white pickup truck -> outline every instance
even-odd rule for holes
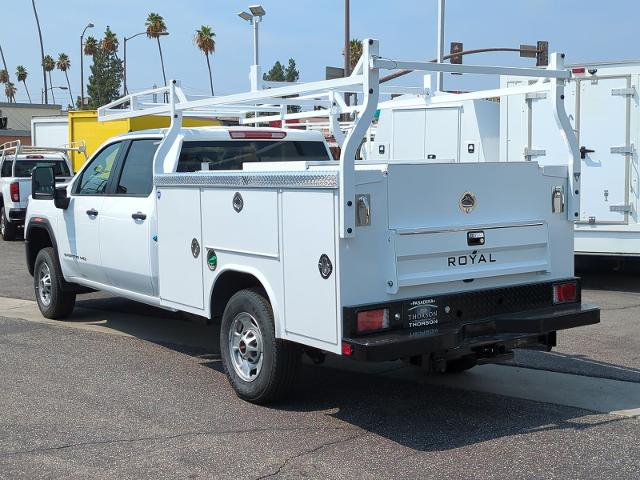
[[[57,182],[65,182],[71,179],[71,165],[66,152],[75,148],[55,148],[23,146],[19,140],[0,145],[0,236],[4,240],[14,240],[18,231],[24,224],[28,198],[31,194],[31,176],[33,169],[37,166],[53,166]]]
[[[152,305],[220,321],[220,350],[227,377],[240,397],[259,404],[280,399],[291,385],[301,351],[320,361],[327,352],[365,361],[403,360],[435,371],[457,371],[509,355],[513,348],[550,348],[555,345],[556,331],[599,322],[599,308],[581,304],[580,283],[573,273],[572,222],[579,195],[570,137],[566,166],[542,168],[534,162],[450,164],[415,160],[355,161],[356,152],[381,103],[378,79],[380,68],[438,69],[457,66],[470,73],[510,73],[549,79],[535,86],[561,95],[565,71],[392,62],[378,57],[376,40],[365,41],[364,56],[351,77],[189,102],[174,81],[169,86],[126,97],[99,110],[102,121],[151,113],[172,115],[172,126],[166,130],[133,133],[114,138],[101,147],[67,186],[55,188],[52,167],[36,168],[33,177],[33,197],[27,210],[27,262],[42,315],[62,320],[72,313],[76,294],[88,286]],[[357,118],[342,142],[340,163],[332,160],[320,132],[258,127],[183,128],[180,121],[185,114],[229,116],[234,111],[242,123],[271,121],[270,116],[247,118],[246,112],[275,112],[282,120],[328,114],[333,130],[341,113],[357,112]],[[346,91],[358,92],[363,104],[350,107],[336,99]],[[169,105],[143,101],[142,95],[170,96]],[[557,108],[558,126],[571,135],[563,109]],[[292,102],[299,102],[304,111],[286,113]]]

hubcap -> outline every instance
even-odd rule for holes
[[[244,381],[251,382],[257,378],[260,373],[263,362],[263,341],[261,331],[254,317],[244,312],[239,314],[233,319],[229,335],[229,346],[230,354],[234,370]]]
[[[38,292],[39,298],[41,302],[44,306],[49,306],[51,302],[52,290],[52,282],[50,268],[46,263],[42,263],[39,270],[38,275]]]
[[[3,237],[5,233],[5,222],[4,209],[2,209],[0,213],[0,233]]]

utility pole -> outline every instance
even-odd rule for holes
[[[438,0],[438,6],[437,19],[438,23],[437,28],[437,63],[442,63],[444,55],[444,42],[445,38],[444,33],[445,11],[445,0]],[[443,83],[444,73],[438,71],[436,79],[436,92],[439,92],[443,90]]]
[[[345,0],[344,27],[344,77],[348,77],[350,74],[350,0]],[[344,95],[346,105],[349,105],[350,101],[349,95],[348,93]]]

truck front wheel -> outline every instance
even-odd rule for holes
[[[272,308],[268,300],[257,290],[246,289],[238,292],[231,297],[223,313],[220,337],[220,347],[223,364],[228,379],[238,396],[253,403],[264,404],[276,401],[285,396],[293,382],[300,354],[296,345],[276,338]]]
[[[50,319],[65,319],[71,314],[74,308],[76,298],[76,294],[72,292],[64,291],[61,286],[64,280],[52,247],[41,249],[36,258],[34,269],[34,291],[39,308],[43,316]]]
[[[4,241],[11,241],[15,240],[16,234],[16,226],[10,222],[6,216],[6,212],[4,206],[0,210],[0,235]]]

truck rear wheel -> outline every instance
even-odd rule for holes
[[[15,240],[17,227],[10,222],[6,216],[6,212],[4,206],[0,210],[0,235],[4,241],[11,241]]]
[[[284,397],[292,385],[300,355],[299,349],[294,344],[275,338],[275,329],[272,308],[267,299],[258,291],[247,289],[238,292],[232,296],[225,308],[222,319],[220,338],[220,351],[226,375],[238,396],[253,403],[264,404],[276,401]]]
[[[65,319],[71,314],[74,308],[76,298],[76,294],[73,292],[64,291],[61,285],[64,280],[52,247],[41,249],[36,258],[34,269],[34,291],[39,308],[43,316],[50,319]]]

